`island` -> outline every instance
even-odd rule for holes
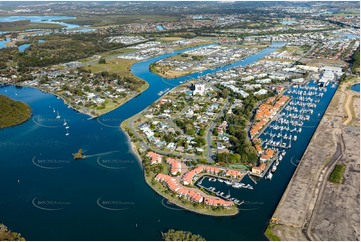
[[[83,155],[83,150],[80,148],[77,153],[73,154],[73,158],[74,160],[85,159],[86,157],[87,156]]]
[[[185,231],[183,231],[171,229],[164,233],[162,233],[162,239],[165,241],[205,241],[205,239],[201,236],[197,234],[192,234],[191,232]]]
[[[3,241],[25,241],[25,238],[20,235],[22,234],[14,232],[8,229],[4,224],[0,224],[0,240]]]
[[[22,102],[14,100],[3,95],[0,95],[0,129],[14,126],[25,122],[30,118],[32,114],[32,110],[29,105],[26,104]]]

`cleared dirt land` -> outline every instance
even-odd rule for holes
[[[340,86],[332,100],[311,141],[272,218],[272,233],[282,240],[360,240],[360,235],[360,152],[360,112],[359,108],[360,95],[348,88],[360,79],[355,79]],[[340,183],[332,183],[329,178],[336,164],[347,166],[341,177]]]

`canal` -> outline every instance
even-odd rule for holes
[[[184,51],[178,51],[135,64],[131,69],[133,74],[149,82],[150,87],[140,95],[113,111],[97,119],[91,119],[87,116],[67,107],[61,99],[33,88],[8,86],[0,88],[0,94],[28,103],[33,108],[33,118],[21,125],[0,131],[0,187],[3,194],[0,198],[1,221],[15,231],[20,232],[27,240],[161,240],[161,232],[171,228],[190,231],[202,235],[208,240],[265,240],[263,233],[296,167],[293,162],[300,159],[319,122],[311,124],[308,132],[302,133],[296,148],[285,156],[272,180],[260,179],[256,184],[247,177],[243,182],[251,184],[255,189],[239,189],[229,191],[246,202],[240,206],[240,213],[232,217],[209,217],[186,211],[168,203],[145,184],[141,166],[131,150],[128,138],[119,128],[121,122],[139,112],[159,98],[157,93],[197,77],[229,68],[251,64],[269,53],[276,50],[277,46],[264,50],[239,62],[227,66],[166,81],[149,71],[149,65],[155,61],[175,55]],[[336,88],[329,87],[315,112],[323,114]],[[88,157],[84,160],[73,161],[72,156],[81,147]],[[223,183],[211,184],[228,192],[229,188]]]

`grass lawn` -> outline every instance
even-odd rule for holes
[[[174,48],[174,50],[179,50],[189,48],[191,48],[203,45],[210,44],[214,44],[213,42],[209,41],[198,41],[196,42],[184,45],[179,46],[179,47]]]
[[[276,225],[272,224],[269,224],[269,225],[266,230],[265,233],[265,234],[270,241],[280,241],[280,238],[273,233],[272,228]]]
[[[97,73],[99,72],[106,71],[110,73],[114,73],[124,77],[130,77],[135,78],[131,72],[130,73],[130,68],[133,64],[137,62],[137,60],[118,59],[110,57],[110,58],[106,60],[106,64],[99,64],[97,60],[93,63],[89,65],[84,65],[85,68],[93,73]],[[115,109],[123,104],[130,99],[134,94],[118,99],[117,102],[109,102],[106,104],[104,109],[94,109],[97,115],[101,115]],[[128,50],[124,48],[106,53],[106,56],[109,56],[126,52]],[[150,85],[145,81],[136,91],[140,93],[147,89]],[[83,60],[83,63],[91,62],[91,58],[87,58]]]
[[[109,58],[119,55],[126,54],[130,53],[135,52],[138,50],[136,49],[129,48],[123,47],[125,48],[115,49],[117,50],[112,50],[108,52],[102,53],[102,57],[105,58]]]
[[[242,169],[249,170],[249,167],[247,165],[243,164],[231,164],[233,165],[228,165],[229,168],[234,169]]]
[[[162,41],[174,41],[183,40],[183,38],[179,37],[164,37],[159,39]]]
[[[116,59],[110,59],[112,60],[107,60],[107,64],[93,64],[85,68],[87,69],[94,73],[105,71],[109,72],[110,73],[115,73],[122,76],[133,76],[130,72],[130,68],[133,64],[137,62],[136,60]]]
[[[344,164],[337,164],[331,174],[329,178],[329,181],[335,183],[342,183],[343,179],[343,175],[346,169],[346,165]]]
[[[329,14],[326,16],[360,16],[360,10],[358,9],[346,9],[334,14]]]

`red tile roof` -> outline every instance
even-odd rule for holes
[[[261,158],[263,160],[267,160],[272,158],[274,155],[275,151],[273,149],[269,148],[261,155],[260,159]]]
[[[162,156],[158,154],[151,151],[147,153],[147,156],[151,159],[150,161],[151,165],[154,164],[163,162],[162,161]]]
[[[241,172],[237,170],[235,170],[229,169],[228,171],[227,169],[226,176],[230,176],[236,178],[234,177],[239,177],[241,176]]]
[[[210,197],[212,198],[205,198],[204,202],[206,205],[213,206],[218,206],[229,207],[235,204],[231,201],[226,201],[222,199],[216,198]]]
[[[209,174],[217,174],[222,170],[219,168],[211,166],[202,165],[188,172],[183,175],[183,184],[187,185],[192,184],[193,178],[197,175],[203,172],[205,172]]]
[[[179,172],[180,174],[181,170],[181,163],[177,160],[173,158],[168,157],[166,160],[169,165],[170,165],[171,169],[171,174],[174,175],[175,175]]]
[[[181,196],[185,197],[185,198],[190,200],[194,202],[200,203],[203,201],[204,197],[199,193],[195,191],[182,186],[180,184],[179,185],[175,179],[167,175],[161,173],[156,176],[156,180],[160,181],[161,182],[165,182],[170,190]]]
[[[251,137],[252,137],[258,134],[262,129],[267,122],[275,115],[276,115],[280,108],[288,101],[290,97],[286,96],[282,96],[274,103],[276,99],[275,97],[272,97],[266,100],[265,103],[261,104],[258,108],[255,115],[256,122],[252,125],[250,132]]]

